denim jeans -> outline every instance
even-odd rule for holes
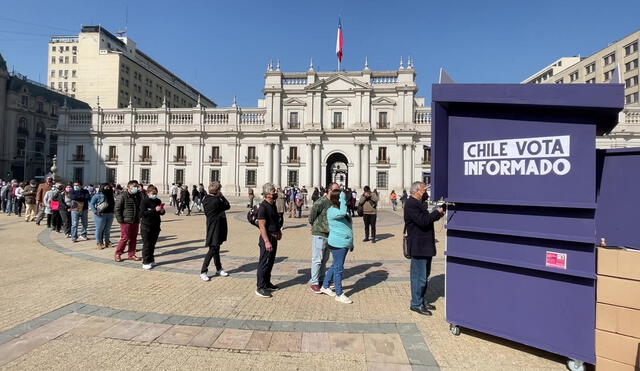
[[[330,253],[329,249],[327,248],[328,244],[326,237],[312,235],[312,249],[311,272],[310,285],[319,285],[319,283],[323,281],[326,268],[326,263],[329,257]]]
[[[428,278],[430,274],[431,268],[432,257],[419,258],[413,257],[411,259],[410,271],[411,293],[411,307],[421,307],[425,302],[425,294],[427,290],[428,282]]]
[[[347,248],[335,248],[328,245],[328,249],[330,250],[333,260],[333,264],[327,271],[323,284],[323,288],[328,288],[332,280],[335,285],[335,291],[337,296],[341,296],[343,294],[342,281],[342,277],[344,270],[344,262],[346,258],[347,253],[349,249]]]
[[[14,204],[15,198],[9,198],[7,201],[5,209],[5,213],[9,214],[13,213]]]
[[[87,236],[88,212],[85,208],[84,210],[80,212],[73,210],[71,212],[71,219],[72,223],[71,228],[71,238],[75,241],[78,237],[78,223],[81,222],[82,224],[82,229],[80,235],[86,238]]]
[[[94,213],[95,231],[96,243],[104,244],[105,242],[110,241],[110,234],[113,221],[114,217],[114,213],[104,213],[106,214],[96,215]]]

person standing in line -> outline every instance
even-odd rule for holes
[[[271,292],[280,289],[271,282],[271,273],[276,257],[278,241],[282,238],[282,232],[283,220],[278,216],[275,204],[278,194],[275,186],[271,183],[266,183],[262,186],[264,199],[260,204],[257,217],[260,233],[258,244],[260,249],[260,255],[257,270],[257,286],[256,295],[262,297],[272,297]]]
[[[402,194],[400,198],[402,208],[404,209],[406,200],[408,199],[408,195],[405,189],[403,189]]]
[[[52,226],[51,228],[60,234],[63,223],[61,211],[62,205],[64,201],[64,189],[63,184],[57,183],[52,187],[52,191],[54,191],[51,196],[51,200],[49,202],[49,206],[51,210],[52,215],[51,220]]]
[[[142,199],[140,207],[140,233],[143,241],[142,256],[142,268],[146,270],[150,270],[156,265],[154,257],[155,248],[160,232],[161,216],[165,214],[164,204],[157,198],[158,190],[154,185],[147,186],[147,197]]]
[[[275,202],[277,212],[280,218],[284,220],[284,214],[286,211],[286,197],[284,193],[281,188],[277,189],[278,196]]]
[[[395,192],[395,190],[392,190],[390,196],[390,201],[392,205],[392,210],[395,211],[396,211],[397,207],[397,195]]]
[[[332,191],[341,189],[336,182],[329,184],[326,196],[319,199],[313,204],[309,216],[309,222],[312,227],[312,244],[311,248],[312,252],[311,265],[310,289],[313,293],[320,294],[320,284],[324,279],[326,266],[330,253],[328,248],[329,226],[327,216],[327,211],[332,205],[330,197]]]
[[[138,231],[140,220],[140,210],[141,198],[139,192],[139,186],[137,180],[132,180],[128,182],[126,191],[122,192],[115,205],[115,217],[121,228],[121,237],[114,255],[114,259],[117,263],[122,261],[121,255],[124,251],[126,245],[128,244],[128,259],[140,262],[140,258],[136,254],[136,247]]]
[[[365,186],[363,189],[363,193],[359,201],[358,205],[363,208],[363,218],[365,230],[365,237],[362,242],[370,241],[369,237],[371,232],[371,242],[374,243],[376,242],[376,229],[377,209],[378,195],[374,192],[372,193],[369,186]]]
[[[10,184],[7,180],[2,182],[2,187],[0,190],[0,197],[2,204],[1,203],[2,208],[2,212],[7,213],[8,213],[7,206],[8,206],[10,189]]]
[[[53,177],[47,177],[45,182],[38,185],[36,193],[36,203],[38,215],[36,217],[35,221],[38,226],[40,223],[45,216],[45,207],[43,202],[45,194],[52,188],[53,184]]]
[[[308,208],[308,191],[305,186],[303,186],[300,192],[302,193],[304,202],[304,207],[307,208]]]
[[[193,203],[193,208],[195,209],[196,205],[197,207],[199,212],[202,212],[202,200],[203,194],[202,196],[194,183],[192,190],[191,195],[191,196]]]
[[[175,183],[172,183],[170,189],[170,206],[178,207],[177,198],[178,191],[177,187]]]
[[[35,220],[36,214],[36,194],[37,186],[36,181],[32,179],[28,185],[24,189],[23,194],[25,205],[25,222],[29,222]]]
[[[104,183],[99,186],[98,192],[90,199],[89,208],[94,214],[95,233],[96,243],[96,249],[100,250],[111,245],[110,238],[110,232],[114,217],[115,202],[114,198],[113,191],[108,183]]]
[[[15,193],[14,214],[19,217],[21,217],[22,211],[22,207],[24,203],[23,193],[26,186],[26,183],[22,182],[20,183],[19,183],[14,192]]]
[[[223,270],[220,257],[220,248],[222,243],[226,241],[228,233],[228,226],[225,211],[230,210],[230,204],[221,192],[221,184],[216,181],[210,183],[208,195],[204,197],[203,202],[204,211],[206,216],[206,246],[208,246],[208,251],[204,259],[200,276],[203,281],[209,281],[208,268],[213,257],[216,270],[215,276],[227,277],[229,274]]]
[[[431,270],[432,259],[436,254],[434,223],[440,219],[446,211],[440,207],[430,213],[423,203],[428,197],[426,190],[426,183],[418,181],[412,184],[410,190],[411,196],[407,199],[404,210],[404,219],[407,236],[407,242],[411,259],[410,271],[411,293],[411,297],[410,310],[423,315],[432,315],[431,310],[436,310],[435,306],[426,302],[425,298],[425,294],[427,290],[428,280]]]
[[[248,206],[249,208],[253,208],[254,202],[255,197],[253,188],[249,188],[248,191],[248,196],[249,202]]]
[[[346,194],[339,190],[331,191],[330,200],[332,205],[327,211],[327,218],[329,226],[328,248],[331,253],[333,262],[331,267],[328,269],[322,285],[321,292],[327,295],[335,297],[335,300],[350,305],[353,301],[344,294],[342,284],[342,275],[344,271],[344,263],[348,251],[353,251],[354,246],[353,241],[352,219],[347,212],[347,205]],[[332,281],[335,285],[335,293],[331,290],[329,286]]]
[[[82,183],[80,181],[76,181],[73,185],[73,189],[71,193],[72,206],[71,207],[71,237],[73,242],[77,242],[78,238],[84,241],[88,240],[87,236],[88,214],[88,204],[91,198],[88,191],[82,187]],[[82,222],[82,229],[80,233],[80,238],[78,235],[78,224]],[[47,224],[49,224],[50,214],[48,214]]]
[[[62,228],[64,231],[66,239],[71,237],[71,210],[72,202],[71,198],[72,186],[71,184],[67,184],[59,197],[61,199],[59,205],[59,212],[61,217],[62,223]]]

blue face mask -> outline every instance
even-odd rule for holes
[[[157,195],[155,194],[150,194],[149,197],[151,199],[156,199],[157,197]]]
[[[75,186],[73,187],[75,191],[77,191],[81,190],[81,187],[79,186]]]
[[[138,187],[132,187],[131,192],[133,194],[137,193],[138,191]]]

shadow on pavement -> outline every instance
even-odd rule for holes
[[[396,235],[389,233],[382,233],[384,234],[380,234],[376,235],[376,241],[379,241],[394,237]]]
[[[388,271],[384,270],[376,270],[368,273],[363,277],[359,279],[353,284],[351,286],[347,286],[349,290],[344,292],[347,296],[351,296],[365,289],[370,288],[374,286],[387,280],[389,276]]]
[[[253,272],[257,270],[258,262],[256,261],[257,262],[248,263],[233,269],[226,271],[230,274],[235,273],[249,272]],[[286,256],[282,257],[276,257],[275,262],[275,264],[277,264],[289,258]],[[256,256],[256,260],[258,259]],[[277,267],[274,268],[277,269]]]
[[[440,274],[430,278],[428,282],[428,286],[426,296],[425,294],[427,303],[433,303],[437,301],[440,297],[444,297],[445,293],[444,287],[445,285],[445,274]]]
[[[358,290],[359,291],[364,288],[372,286],[370,282],[376,282],[373,284],[377,284],[387,280],[388,276],[388,272],[385,270],[379,270],[368,274],[361,278],[351,286],[355,286],[359,282],[361,286],[366,283],[368,286],[363,287]],[[284,288],[300,284],[307,284],[310,278],[311,268],[298,269],[299,276],[277,284],[279,287]],[[366,272],[373,267],[380,267],[383,263],[377,262],[375,263],[368,263],[346,268],[343,273],[343,280],[356,275],[360,275]],[[331,266],[328,264],[327,268]]]
[[[198,244],[197,248],[203,247],[205,240],[203,239],[199,239],[195,240],[190,240],[182,241],[155,247],[158,249],[164,249],[170,247],[180,246],[192,244]]]

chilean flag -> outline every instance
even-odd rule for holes
[[[341,20],[339,19],[336,44],[336,54],[338,58],[339,62],[342,62],[343,56],[343,50],[344,44],[342,28],[341,24]]]

